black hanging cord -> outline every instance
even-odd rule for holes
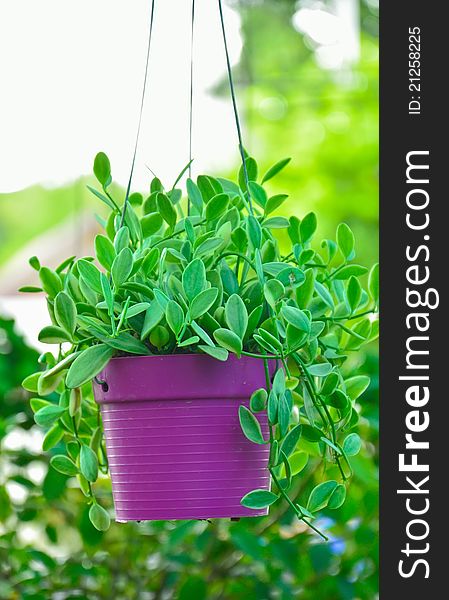
[[[252,201],[251,197],[247,167],[243,145],[241,129],[237,106],[230,62],[227,41],[222,6],[222,1],[218,0],[219,11],[226,58],[228,78],[232,101],[235,121],[237,130],[239,145],[239,149],[241,157],[245,183],[247,189],[249,210],[251,214],[253,214]]]
[[[192,171],[191,167],[192,159],[192,142],[193,120],[193,63],[194,41],[194,33],[195,11],[195,0],[192,0],[191,15],[191,28],[190,51],[190,96],[189,101],[190,101],[189,124],[189,160],[188,175],[191,179]],[[190,198],[188,198],[188,216],[190,213]]]
[[[126,213],[131,187],[137,151],[140,132],[142,119],[146,88],[151,44],[153,27],[155,0],[152,0],[151,5],[151,12],[146,59],[145,71],[142,94],[141,101],[140,111],[133,156],[129,178],[120,222],[120,228],[124,225]]]

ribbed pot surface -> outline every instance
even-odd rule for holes
[[[248,406],[251,393],[265,383],[263,362],[258,359],[231,356],[225,364],[207,356],[194,354],[141,357],[113,358],[98,378],[107,382],[107,392],[94,383],[95,398],[101,407],[117,521],[195,519],[259,516],[267,514],[267,509],[253,510],[241,506],[240,500],[248,492],[256,488],[269,489],[270,479],[267,471],[269,445],[255,445],[244,437],[239,424],[238,409],[241,404]],[[269,434],[266,413],[261,413],[258,417],[264,437],[268,440]]]

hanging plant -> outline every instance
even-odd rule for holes
[[[29,376],[22,385],[36,396],[31,401],[36,423],[46,430],[43,446],[47,452],[63,441],[67,452],[51,456],[52,467],[69,476],[75,476],[90,505],[91,522],[99,529],[107,529],[110,517],[94,496],[98,473],[107,474],[109,457],[117,519],[234,517],[265,514],[268,506],[283,498],[299,518],[313,528],[312,520],[320,510],[340,508],[345,499],[347,483],[351,475],[350,457],[358,453],[362,442],[353,430],[359,418],[354,404],[370,381],[363,375],[345,376],[342,367],[349,355],[377,336],[378,265],[369,271],[367,291],[360,281],[369,269],[353,262],[356,255],[354,235],[344,222],[337,227],[336,239],[314,244],[317,222],[315,213],[287,218],[273,214],[286,200],[287,194],[269,196],[264,186],[289,162],[283,159],[260,177],[256,161],[248,155],[236,181],[204,175],[186,181],[189,216],[184,215],[183,192],[177,186],[186,168],[169,189],[154,177],[148,198],[131,193],[122,208],[110,192],[111,170],[107,156],[101,152],[95,159],[94,172],[102,190],[91,189],[110,211],[95,242],[95,256],[66,259],[55,271],[41,265],[35,256],[29,262],[39,273],[41,287],[21,291],[45,292],[51,323],[39,333],[40,342],[60,345],[57,357],[48,352],[39,357],[45,368]],[[289,498],[292,480],[317,467],[312,455],[331,465],[325,472],[333,475],[312,489],[308,499]]]
[[[359,419],[354,403],[370,383],[366,376],[345,377],[342,367],[348,355],[377,336],[378,274],[377,264],[370,270],[368,291],[359,282],[369,269],[355,263],[355,240],[351,229],[344,223],[337,228],[336,241],[324,240],[319,248],[312,243],[318,225],[315,213],[287,218],[273,215],[287,199],[286,193],[269,196],[264,186],[286,166],[290,159],[280,160],[260,178],[256,161],[244,152],[228,50],[221,0],[218,4],[232,101],[242,163],[236,182],[201,174],[194,183],[191,177],[191,160],[168,189],[155,176],[146,199],[139,193],[130,194],[145,94],[155,4],[152,0],[146,67],[139,121],[130,175],[122,206],[109,191],[112,180],[109,158],[102,152],[95,157],[94,172],[101,189],[89,189],[111,210],[95,240],[95,256],[67,259],[54,271],[30,258],[30,265],[39,272],[42,287],[21,290],[46,293],[51,324],[39,333],[40,342],[59,345],[58,357],[46,352],[39,359],[45,367],[22,382],[26,390],[39,395],[31,400],[36,423],[46,429],[43,447],[47,452],[63,441],[67,452],[52,456],[51,465],[64,475],[75,476],[90,505],[90,518],[96,529],[107,530],[111,519],[94,494],[98,475],[110,472],[117,521],[238,517],[267,515],[269,506],[283,498],[302,521],[325,538],[311,522],[320,510],[340,508],[345,499],[347,482],[352,473],[350,459],[361,448],[361,440],[352,430]],[[316,466],[310,455],[329,463],[328,478],[314,488],[306,501],[290,497],[293,478]],[[192,1],[190,92],[190,158],[192,145],[193,58],[194,5]],[[187,171],[186,194],[177,186]],[[283,253],[277,234],[290,241]]]

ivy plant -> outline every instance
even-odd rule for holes
[[[93,163],[99,186],[90,190],[109,210],[107,218],[96,217],[103,231],[95,237],[95,256],[66,258],[55,270],[42,266],[36,256],[28,262],[39,274],[41,287],[25,287],[20,291],[45,293],[51,323],[39,332],[40,342],[60,345],[57,356],[48,351],[40,356],[41,369],[27,378],[22,385],[36,396],[30,399],[36,423],[46,430],[43,447],[47,451],[64,441],[66,452],[50,458],[54,469],[76,478],[90,504],[90,520],[100,531],[109,528],[109,516],[95,497],[95,481],[108,470],[99,410],[91,395],[91,383],[113,356],[203,353],[224,362],[230,353],[257,358],[264,362],[266,384],[251,394],[250,408],[239,407],[241,430],[253,444],[270,444],[269,470],[272,480],[272,491],[254,489],[240,500],[244,506],[255,509],[266,507],[283,498],[301,521],[317,531],[312,522],[319,510],[339,508],[345,500],[347,483],[352,473],[350,457],[360,452],[361,440],[352,430],[359,420],[355,402],[369,384],[369,378],[358,374],[345,377],[342,367],[348,357],[378,335],[378,264],[369,269],[355,262],[356,252],[354,234],[345,222],[338,226],[335,239],[314,243],[318,220],[314,213],[286,218],[277,214],[288,195],[269,195],[265,185],[287,165],[290,159],[281,160],[260,177],[256,161],[247,154],[236,181],[204,175],[186,181],[186,196],[178,186],[189,165],[182,171],[172,187],[167,188],[154,176],[147,197],[135,192],[119,202],[110,191],[112,179],[109,158],[100,152]],[[317,458],[327,463],[326,477],[301,504],[289,496],[293,478],[308,468],[316,470]],[[269,422],[269,439],[264,438],[256,414],[266,410]],[[269,363],[277,365],[273,377]]]

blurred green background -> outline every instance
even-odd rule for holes
[[[19,382],[33,370],[38,354],[17,334],[12,319],[0,318],[0,598],[37,600],[81,598],[92,599],[236,599],[373,600],[378,597],[378,488],[377,471],[378,405],[377,346],[368,347],[349,367],[372,376],[372,384],[360,401],[360,434],[364,442],[363,452],[354,460],[355,474],[345,506],[322,517],[320,525],[330,533],[331,543],[324,543],[298,525],[285,505],[276,506],[266,519],[247,519],[233,524],[225,521],[168,523],[114,524],[105,535],[91,528],[81,492],[64,477],[49,468],[49,457],[38,450],[40,437]],[[378,62],[377,3],[373,0],[336,0],[332,2],[253,1],[229,3],[240,13],[243,50],[235,75],[248,150],[258,159],[262,170],[286,155],[292,157],[291,165],[272,183],[273,191],[290,193],[289,206],[281,212],[302,215],[311,210],[317,212],[321,237],[334,236],[337,224],[344,219],[354,229],[358,243],[358,261],[362,264],[377,260],[378,224]],[[99,209],[84,187],[88,180],[84,178],[57,190],[36,186],[16,193],[0,195],[0,268],[7,268],[27,242],[91,207]],[[328,50],[298,24],[298,10],[337,12],[347,2],[357,8],[358,55],[336,63],[338,48]],[[313,486],[313,478],[298,480],[296,493],[301,494]],[[111,504],[109,481],[102,482],[103,504]],[[225,79],[212,93],[227,97],[227,83]]]

